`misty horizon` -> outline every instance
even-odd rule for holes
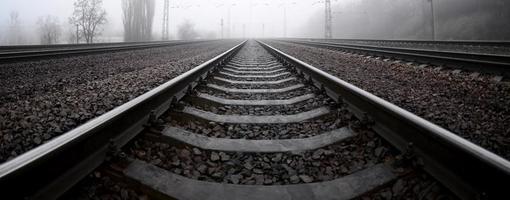
[[[277,1],[233,0],[221,0],[213,1],[193,0],[191,1],[170,1],[169,22],[169,39],[179,39],[179,27],[187,22],[193,25],[197,33],[196,39],[203,39],[264,37],[324,38],[324,1],[310,0],[303,1],[281,0]],[[358,0],[336,1],[332,0],[332,10],[333,38],[374,39],[431,39],[431,7],[430,0],[423,0],[410,2],[403,0],[390,1]],[[435,22],[437,40],[510,40],[510,4],[501,0],[492,0],[480,2],[476,0],[448,0],[446,1],[433,1],[435,10],[434,18]],[[56,43],[68,43],[67,36],[73,32],[73,26],[69,23],[69,19],[73,12],[73,1],[65,0],[42,0],[34,2],[29,0],[3,0],[0,7],[0,45],[15,44],[9,39],[10,19],[11,13],[16,12],[19,16],[18,30],[17,35],[23,39],[19,44],[40,44],[38,33],[38,20],[49,15],[57,19],[61,35]],[[104,0],[102,6],[107,14],[107,22],[101,28],[102,32],[95,42],[124,42],[124,32],[121,0]],[[163,12],[163,0],[156,0],[150,40],[161,40],[162,36]],[[285,14],[287,30],[284,30],[285,24]]]

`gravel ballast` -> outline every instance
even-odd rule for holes
[[[412,199],[435,200],[441,199],[442,200],[457,200],[458,198],[444,187],[442,184],[436,181],[429,175],[422,171],[416,170],[408,175],[399,179],[393,183],[385,187],[378,189],[360,197],[356,198],[356,200],[375,200],[398,199]]]
[[[0,65],[0,162],[8,160],[76,127],[81,124],[110,110],[142,94],[235,46],[241,41],[213,41],[168,47],[79,56],[64,58],[6,64]]]
[[[510,160],[510,85],[506,83],[499,83],[492,80],[493,77],[484,75],[474,76],[470,73],[456,73],[451,70],[436,70],[432,68],[421,68],[399,63],[387,62],[380,60],[353,55],[348,55],[338,51],[329,50],[301,45],[278,42],[269,42],[269,44],[278,49],[342,79],[401,107],[447,129],[505,158]]]

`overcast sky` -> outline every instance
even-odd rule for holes
[[[186,20],[191,21],[202,34],[221,36],[221,19],[224,19],[224,32],[227,36],[229,23],[232,37],[243,37],[243,25],[245,29],[245,37],[283,37],[284,7],[287,11],[287,37],[322,37],[324,33],[324,0],[170,0],[171,7],[170,14],[170,36],[175,39],[177,27]],[[333,16],[333,36],[341,38],[378,38],[429,39],[431,12],[429,0],[331,0]],[[506,0],[434,0],[436,15],[437,33],[445,39],[510,39],[510,3]],[[68,25],[68,19],[72,14],[74,0],[0,0],[0,45],[6,41],[10,13],[14,11],[19,13],[23,36],[27,43],[38,44],[36,20],[40,17],[50,15],[58,17],[63,29],[62,41],[74,29]],[[103,6],[107,12],[108,24],[104,26],[104,34],[99,40],[105,42],[123,41],[123,34],[121,0],[103,0]],[[161,38],[163,4],[164,0],[155,0],[157,5],[153,27],[153,39]],[[228,12],[230,7],[230,19]]]
[[[229,19],[228,16],[228,8],[231,7],[230,15],[232,36],[237,37],[243,37],[243,24],[246,28],[246,37],[259,37],[263,35],[263,26],[264,28],[264,36],[274,36],[278,37],[283,35],[283,27],[284,7],[287,7],[288,36],[298,36],[297,33],[308,21],[313,15],[324,9],[323,1],[315,0],[170,0],[171,4],[170,25],[172,35],[175,35],[176,27],[185,20],[188,20],[195,24],[197,29],[209,32],[214,32],[218,37],[221,33],[221,28],[220,23],[222,18],[224,19],[225,29],[225,35]],[[12,11],[18,11],[22,25],[27,32],[33,32],[33,28],[37,20],[41,16],[50,15],[57,16],[62,24],[67,24],[68,18],[73,13],[73,0],[0,0],[0,26],[3,31],[8,27],[9,15]],[[104,0],[103,3],[108,15],[109,22],[105,29],[105,35],[122,35],[122,19],[121,0]],[[157,3],[153,34],[159,37],[161,30],[163,8],[162,7],[164,0],[156,0]],[[360,1],[358,0],[346,0],[340,1],[332,0],[333,4]]]

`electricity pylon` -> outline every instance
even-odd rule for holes
[[[329,0],[325,0],[325,38],[327,39],[331,39],[332,37],[332,20],[331,5],[331,1]]]

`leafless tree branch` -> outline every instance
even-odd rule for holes
[[[107,22],[106,15],[106,11],[102,7],[102,0],[77,0],[74,4],[74,11],[72,16],[70,19],[70,23],[78,27],[78,31],[80,36],[85,38],[86,43],[93,43],[95,37],[100,35],[101,31],[99,27]]]

